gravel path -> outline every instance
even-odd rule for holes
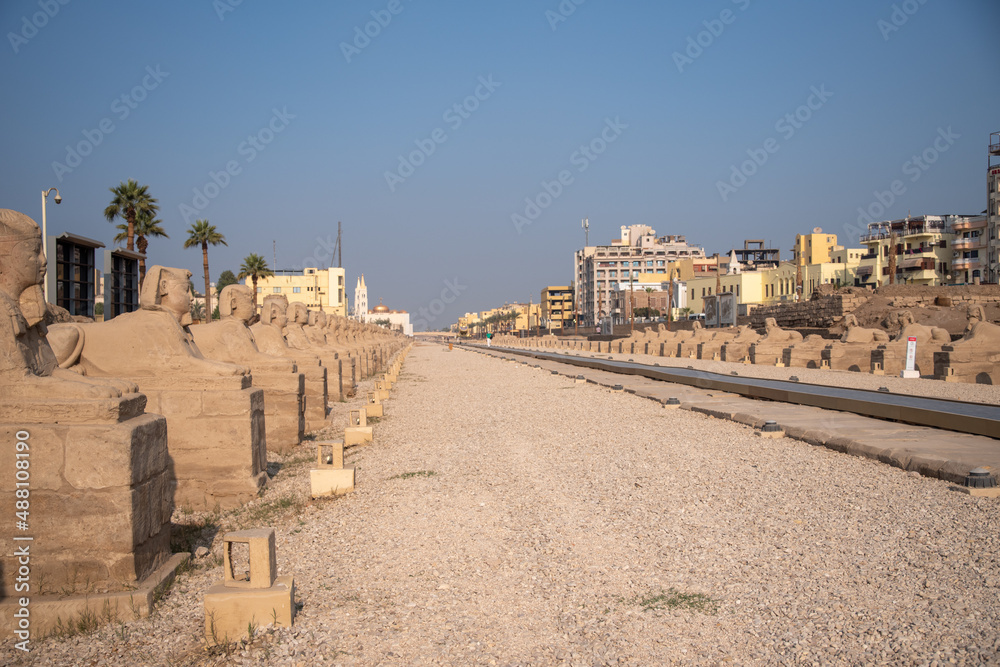
[[[348,460],[358,465],[358,489],[342,499],[307,504],[299,513],[271,520],[278,530],[279,574],[294,574],[302,606],[293,629],[263,629],[260,637],[228,654],[201,649],[202,594],[221,569],[208,566],[181,577],[155,617],[63,641],[50,640],[36,645],[35,664],[509,665],[514,664],[1000,664],[1000,504],[953,492],[949,484],[790,440],[762,440],[747,427],[686,411],[666,411],[654,402],[533,369],[435,345],[417,345],[408,358],[383,419],[375,427],[375,444],[352,452]],[[284,466],[264,500],[286,494],[299,499],[308,479],[308,462]]]

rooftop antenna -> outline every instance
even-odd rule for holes
[[[585,231],[585,247],[589,246],[589,218],[584,218],[582,221],[582,227]]]
[[[277,267],[276,256],[276,240],[272,240],[272,251],[273,255],[272,256],[273,262],[272,267],[276,268]]]

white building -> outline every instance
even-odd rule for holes
[[[381,299],[379,305],[368,311],[365,321],[396,331],[398,331],[408,336],[413,336],[413,329],[408,312],[391,310],[386,306],[383,305]]]
[[[655,230],[646,225],[621,226],[621,238],[605,246],[588,246],[574,253],[574,272],[577,301],[581,324],[592,326],[612,308],[612,296],[616,283],[641,274],[665,274],[670,262],[683,259],[705,259],[704,248],[689,245],[684,236],[672,235],[657,237]]]

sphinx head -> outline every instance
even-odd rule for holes
[[[229,319],[235,319],[247,323],[255,313],[251,288],[241,284],[232,284],[225,287],[220,293],[219,304],[220,318],[224,320]]]
[[[142,309],[151,310],[164,310],[171,313],[182,326],[190,325],[193,321],[190,311],[191,301],[191,272],[185,269],[173,268],[155,265],[147,271],[140,293],[140,304]]]
[[[264,298],[262,307],[261,320],[262,324],[272,324],[280,328],[284,328],[288,321],[287,314],[288,306],[287,297],[280,295],[270,295]]]
[[[42,320],[46,309],[42,286],[46,271],[46,261],[39,227],[31,218],[19,212],[8,209],[0,209],[0,290],[13,299],[18,300],[22,314],[31,326]]]
[[[288,306],[288,317],[290,321],[300,325],[304,325],[308,323],[308,310],[304,304],[300,303],[293,303]]]

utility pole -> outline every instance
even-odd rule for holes
[[[338,234],[336,246],[337,246],[338,260],[338,268],[342,268],[342,226],[340,221],[338,221]]]
[[[277,267],[276,256],[276,240],[272,240],[272,259],[273,261],[272,268],[276,269]]]

